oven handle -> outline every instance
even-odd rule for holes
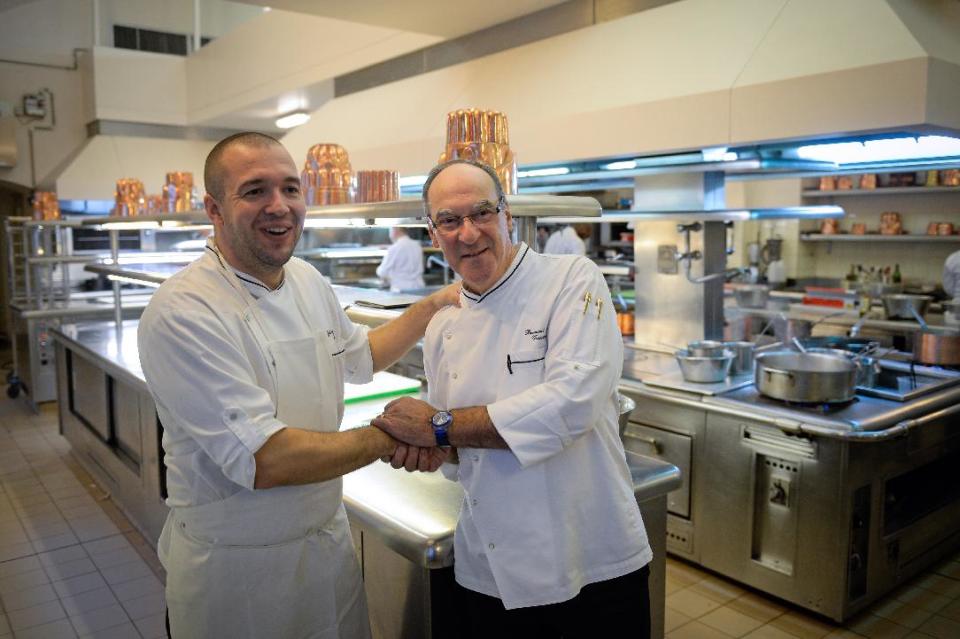
[[[657,455],[661,455],[663,452],[663,448],[661,442],[652,436],[646,436],[633,433],[627,433],[625,436],[647,444],[651,446]]]

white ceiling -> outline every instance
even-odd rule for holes
[[[295,12],[305,13],[407,31],[453,38],[470,33],[560,4],[567,0],[487,0],[483,2],[455,2],[448,0],[409,0],[395,1],[373,0],[353,0],[347,3],[340,0],[238,0],[242,2]]]

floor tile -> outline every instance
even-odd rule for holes
[[[935,570],[935,573],[955,579],[960,580],[960,561],[952,560],[948,560],[939,565]]]
[[[136,620],[159,613],[164,613],[166,609],[165,599],[162,594],[152,594],[121,602],[121,604],[132,619]]]
[[[100,571],[104,578],[110,586],[121,586],[126,582],[148,576],[152,576],[153,572],[145,562],[138,558],[136,561],[108,568]]]
[[[953,620],[960,622],[960,598],[944,608],[940,610],[937,614]]]
[[[699,618],[698,621],[715,629],[723,632],[734,637],[741,637],[761,626],[763,622],[726,606],[722,606]]]
[[[127,581],[111,587],[118,599],[124,601],[151,594],[163,593],[164,589],[164,585],[154,576],[151,574],[131,581]]]
[[[140,561],[140,555],[131,547],[125,547],[93,555],[93,561],[100,570],[127,563],[134,561]]]
[[[80,559],[89,557],[85,549],[78,543],[73,546],[63,548],[48,552],[41,553],[37,555],[40,561],[44,566],[48,566],[71,562]]]
[[[780,629],[801,639],[820,639],[834,630],[836,626],[813,618],[804,614],[793,611],[789,611],[770,622],[771,625]]]
[[[32,541],[34,547],[37,552],[46,552],[70,546],[76,545],[79,540],[71,531],[63,534],[52,537],[48,537],[40,539],[36,539]]]
[[[742,595],[745,591],[741,588],[723,580],[718,579],[714,577],[709,577],[699,582],[690,586],[690,590],[719,603],[723,604]]]
[[[730,636],[695,620],[688,623],[667,634],[665,639],[729,639]]]
[[[144,639],[161,639],[166,637],[165,618],[165,612],[145,618],[135,620],[134,623]]]
[[[28,587],[0,595],[5,610],[10,611],[23,609],[58,599],[57,595],[53,588],[48,584],[36,586]]]
[[[666,597],[666,605],[675,609],[695,619],[714,609],[718,608],[721,604],[707,598],[692,591],[689,587]]]
[[[930,611],[893,599],[885,600],[870,609],[871,614],[884,618],[906,627],[913,629],[918,627],[934,614]]]
[[[52,601],[42,604],[21,610],[13,611],[8,611],[7,616],[11,627],[16,634],[19,634],[22,629],[40,625],[67,617],[61,605],[58,601]]]
[[[100,514],[94,516],[77,519],[69,522],[69,525],[80,540],[85,542],[119,534],[121,532],[112,521],[104,515]]]
[[[911,629],[884,618],[870,614],[866,614],[858,617],[854,620],[847,623],[847,627],[855,632],[871,639],[899,639],[911,632]]]
[[[6,617],[4,613],[0,612],[0,636],[6,635],[12,632]]]
[[[691,621],[692,618],[684,614],[669,607],[665,607],[664,626],[664,632],[667,633]]]
[[[795,636],[771,625],[767,624],[745,635],[745,639],[797,639]]]
[[[944,596],[917,586],[914,586],[898,592],[893,596],[900,601],[922,608],[931,612],[937,612],[951,603],[950,599]]]
[[[935,615],[920,626],[917,631],[928,634],[938,639],[957,639],[960,635],[960,622],[955,621],[939,615]]]
[[[69,595],[73,595],[103,587],[107,585],[102,576],[98,573],[91,573],[52,583],[54,588],[61,597],[65,597]]]
[[[131,547],[129,543],[124,535],[120,534],[108,537],[94,541],[86,542],[82,544],[84,548],[91,556],[100,554],[121,548]]]
[[[24,572],[0,579],[0,595],[25,588],[46,584],[50,581],[43,569]]]
[[[16,632],[16,639],[73,639],[77,636],[73,627],[67,619],[60,620]]]
[[[785,607],[754,593],[746,593],[740,597],[727,603],[727,607],[731,608],[736,611],[752,617],[765,623],[781,615],[786,611]]]
[[[105,607],[83,612],[70,617],[70,620],[78,634],[90,634],[103,629],[131,622],[123,608],[116,604]]]
[[[24,572],[30,572],[42,568],[40,561],[36,555],[19,559],[10,560],[0,564],[0,579]]]
[[[700,571],[680,561],[668,557],[666,565],[666,573],[667,577],[679,583],[689,586],[702,580],[705,576]]]
[[[45,569],[48,575],[52,581],[60,581],[81,575],[97,571],[96,567],[89,558],[84,557],[76,560],[48,566]]]
[[[916,582],[918,586],[928,590],[947,597],[953,599],[960,597],[960,580],[943,576],[935,573],[924,576]]]
[[[81,635],[79,639],[141,639],[141,635],[135,626],[130,621],[121,625],[104,629],[88,635]]]
[[[92,590],[83,592],[76,595],[72,595],[61,598],[61,602],[68,615],[75,615],[83,612],[113,605],[119,603],[112,590],[107,587],[103,587]]]

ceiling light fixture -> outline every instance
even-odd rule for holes
[[[275,124],[278,128],[287,129],[301,125],[309,121],[311,116],[307,113],[303,111],[296,111],[279,117],[276,119]]]

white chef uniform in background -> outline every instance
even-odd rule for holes
[[[560,254],[585,255],[586,252],[585,243],[578,235],[576,231],[573,227],[568,225],[550,235],[545,245],[543,253],[559,255]]]
[[[423,249],[420,243],[409,237],[404,230],[395,226],[391,231],[391,238],[393,242],[389,248],[386,255],[376,271],[378,277],[388,281],[390,290],[396,292],[424,288],[425,284],[423,277],[424,268],[423,261]]]
[[[942,284],[945,292],[950,299],[960,299],[960,251],[956,251],[947,257],[944,264],[942,278]]]
[[[372,360],[365,327],[354,325],[344,314],[329,285],[312,266],[294,258],[285,265],[282,285],[271,291],[255,279],[226,267],[210,242],[204,256],[170,279],[157,293],[141,319],[139,345],[144,375],[153,393],[162,426],[171,511],[157,547],[167,574],[167,596],[179,599],[179,610],[190,610],[192,601],[205,600],[203,619],[192,613],[187,621],[170,614],[174,637],[309,637],[369,637],[366,602],[342,500],[341,478],[315,484],[253,490],[256,471],[254,453],[284,425],[312,431],[337,431],[343,411],[343,380],[364,384],[372,378]]]
[[[424,336],[424,361],[431,405],[447,410],[471,406],[487,406],[490,418],[510,450],[459,448],[459,466],[445,465],[444,474],[458,474],[465,494],[455,538],[455,579],[466,588],[501,599],[507,609],[569,601],[585,585],[629,574],[647,565],[652,556],[619,437],[617,385],[622,369],[623,345],[616,323],[603,316],[614,312],[607,285],[596,266],[583,257],[539,255],[523,244],[503,277],[480,297],[463,289],[460,307],[438,311]]]

